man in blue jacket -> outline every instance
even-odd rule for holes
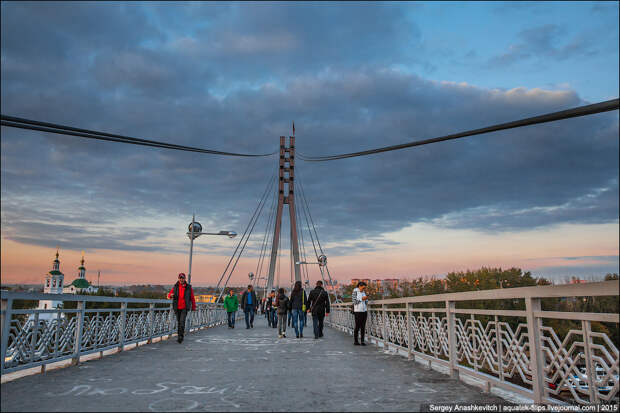
[[[253,328],[254,315],[258,306],[258,300],[256,294],[253,289],[252,285],[248,285],[247,290],[243,293],[241,302],[241,306],[243,310],[245,315],[246,329]]]

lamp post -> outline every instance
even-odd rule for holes
[[[189,268],[188,275],[188,284],[191,284],[192,259],[193,253],[193,241],[197,238],[202,235],[223,235],[227,236],[232,239],[237,235],[235,231],[221,231],[214,233],[202,232],[202,227],[200,223],[195,221],[195,215],[192,216],[192,221],[189,225],[187,234],[190,240]]]

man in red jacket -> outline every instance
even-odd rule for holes
[[[172,298],[173,302],[173,308],[176,312],[178,328],[178,335],[177,339],[179,343],[182,343],[184,336],[185,326],[187,313],[190,309],[195,312],[196,306],[193,290],[191,285],[187,284],[184,273],[180,273],[178,276],[178,282],[174,285],[172,289],[168,294],[168,299]]]

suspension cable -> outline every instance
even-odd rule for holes
[[[612,99],[612,100],[601,102],[594,104],[577,107],[570,109],[522,119],[481,128],[457,133],[439,137],[389,146],[363,151],[334,155],[309,157],[298,152],[297,154],[302,160],[316,162],[334,160],[369,155],[384,152],[403,149],[456,139],[498,131],[538,124],[610,111],[619,109],[619,99]]]
[[[276,192],[276,197],[272,197],[272,201],[270,206],[269,213],[265,230],[265,234],[263,240],[256,269],[257,285],[260,289],[260,281],[267,250],[268,240],[273,236],[269,230],[276,211],[274,207],[277,194]]]
[[[324,256],[324,252],[322,248],[319,240],[317,231],[311,216],[309,205],[304,191],[303,186],[299,177],[299,170],[297,173],[300,185],[303,202],[307,210],[310,221],[312,223],[312,227],[314,231],[319,249]],[[333,287],[333,281],[327,264],[325,264],[325,269],[327,272],[328,278],[331,286]],[[324,276],[322,267],[320,267],[321,275],[324,282]],[[336,302],[340,301],[336,294]],[[312,237],[312,232],[310,232],[310,233]],[[317,256],[317,262],[318,260],[318,254]],[[316,254],[316,248],[315,251]],[[328,296],[329,298],[329,293]],[[330,302],[331,304],[331,299]]]
[[[301,261],[307,262],[307,257],[305,249],[305,243],[303,233],[303,222],[301,219],[301,214],[298,207],[296,209],[297,222],[301,225],[299,232],[301,240],[301,246],[300,250],[302,257]],[[301,266],[302,274],[305,275],[305,280],[309,286],[309,278],[307,265]]]
[[[275,155],[278,151],[268,154],[248,154],[227,152],[186,146],[138,138],[79,128],[63,125],[51,123],[4,115],[0,115],[1,119],[0,124],[4,126],[45,132],[106,141],[132,144],[169,149],[227,156],[250,157],[260,157]]]
[[[238,255],[234,264],[227,278],[226,282],[221,291],[220,297],[224,291],[224,289],[227,285],[229,280],[233,273],[246,246],[259,218],[266,203],[267,195],[269,191],[273,186],[275,182],[275,174],[270,181],[270,182],[262,200],[262,204],[258,213],[246,238],[242,248]]]
[[[219,302],[223,292],[241,255],[258,219],[258,217],[264,206],[269,189],[270,189],[275,181],[275,175],[272,175],[272,177],[268,182],[267,186],[260,199],[259,203],[245,229],[243,234],[232,255],[225,269],[220,278],[216,287],[216,291],[218,289],[223,279],[238,251],[245,238],[245,242],[238,255],[235,263],[231,270],[225,283],[222,287],[216,302]]]

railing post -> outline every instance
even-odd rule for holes
[[[503,350],[502,337],[501,326],[497,315],[493,318],[495,319],[496,339],[496,349],[498,357],[498,369],[499,377],[500,381],[504,381],[504,377],[503,354]]]
[[[596,386],[596,371],[594,363],[591,345],[591,321],[582,320],[582,331],[584,343],[584,352],[586,364],[588,388],[590,403],[600,403],[598,392],[598,386]]]
[[[150,344],[152,343],[154,327],[154,308],[155,304],[150,302],[149,307],[149,317],[148,315],[149,321],[149,338],[147,343]]]
[[[477,339],[476,330],[475,315],[471,313],[470,317],[471,323],[472,341],[472,345],[474,364],[474,370],[478,372],[478,350],[476,344],[476,337]]]
[[[386,305],[382,303],[382,326],[383,346],[383,351],[388,350],[388,342],[386,336],[387,329],[386,314]]]
[[[37,339],[39,328],[39,313],[37,312],[34,314],[33,323],[31,341],[30,363],[34,362],[35,353],[36,349]]]
[[[78,301],[77,303],[76,324],[74,342],[74,351],[72,360],[71,365],[78,365],[80,360],[80,355],[81,351],[83,330],[85,311],[85,301]]]
[[[412,333],[410,317],[411,312],[410,309],[410,304],[408,301],[406,304],[406,320],[407,326],[408,348],[408,360],[412,360],[412,350],[413,346],[412,339]]]
[[[58,308],[58,312],[55,314],[57,315],[54,332],[54,351],[52,359],[58,357],[58,346],[60,329],[61,329],[62,318],[61,318],[63,313],[60,310],[60,305]]]
[[[449,345],[448,350],[450,373],[450,377],[457,379],[459,378],[459,374],[457,356],[456,352],[457,348],[457,337],[456,333],[455,312],[454,314],[455,306],[455,301],[446,301],[445,303],[447,320],[448,337],[448,341]]]
[[[121,303],[120,311],[120,315],[119,338],[119,342],[118,351],[121,352],[124,350],[124,345],[126,333],[127,307],[127,301]]]
[[[173,305],[171,302],[170,304],[168,316],[168,321],[169,331],[168,338],[169,340],[172,336],[174,331],[172,327],[172,326],[174,322],[174,314]]]
[[[13,300],[9,298],[10,299],[2,299],[1,302],[1,311],[2,309],[1,318],[0,330],[1,334],[1,354],[0,363],[1,371],[4,371],[5,367],[5,362],[6,354],[8,347],[8,338],[10,329],[11,321],[11,316]]]
[[[534,316],[534,312],[540,311],[541,307],[540,298],[525,297],[528,336],[530,355],[530,367],[532,379],[532,385],[534,400],[535,403],[542,403],[545,393],[544,367],[541,348],[541,340],[540,319]]]

